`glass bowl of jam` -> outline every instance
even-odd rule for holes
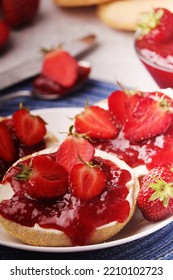
[[[170,87],[173,88],[173,13],[169,10],[162,8],[156,8],[144,13],[142,13],[137,26],[137,31],[135,34],[135,48],[137,55],[148,71],[159,86],[161,88],[166,88]]]
[[[166,88],[170,87],[173,88],[173,40],[167,42],[161,43],[145,40],[145,37],[141,37],[141,35],[139,31],[138,30],[135,34],[134,44],[137,55],[140,60],[146,68],[152,77],[156,82],[160,88]]]

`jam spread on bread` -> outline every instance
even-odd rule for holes
[[[42,228],[60,230],[64,232],[70,239],[73,245],[84,245],[88,244],[94,230],[98,227],[116,221],[122,223],[128,218],[130,209],[130,202],[126,199],[129,192],[127,184],[131,179],[131,175],[130,172],[124,169],[120,169],[116,164],[109,160],[95,156],[93,159],[93,164],[98,166],[104,174],[106,179],[104,188],[98,196],[90,199],[80,199],[73,194],[69,187],[68,188],[65,194],[56,198],[46,199],[35,199],[29,196],[26,190],[26,182],[16,178],[16,176],[19,172],[19,166],[13,166],[8,172],[3,180],[3,184],[10,183],[14,193],[13,198],[4,200],[0,204],[0,214],[7,219],[28,227],[33,227],[36,223]],[[46,155],[56,162],[56,153]],[[27,159],[21,163],[28,166],[31,159]]]

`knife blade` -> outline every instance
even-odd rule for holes
[[[43,62],[43,58],[41,54],[37,55],[36,55],[31,59],[26,61],[12,68],[0,73],[0,90],[4,89],[15,84],[32,77],[40,73],[41,71],[41,67]],[[77,58],[80,54],[81,55],[95,47],[97,43],[96,36],[95,34],[89,34],[83,37],[72,41],[66,44],[63,44],[63,49],[67,50],[71,55]]]

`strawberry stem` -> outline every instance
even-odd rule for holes
[[[154,200],[158,199],[163,202],[164,207],[167,207],[169,203],[170,198],[173,198],[173,186],[172,182],[167,182],[161,178],[157,178],[153,177],[154,183],[152,183],[148,186],[154,190],[154,191],[150,198],[149,199],[150,201],[154,201]]]
[[[164,12],[163,9],[160,9],[156,11],[153,9],[152,8],[151,12],[147,13],[142,13],[141,16],[141,21],[138,23],[137,28],[140,32],[142,36],[144,36],[148,34],[153,29],[157,27]]]
[[[63,43],[59,43],[57,47],[56,48],[54,47],[50,48],[42,47],[41,49],[41,53],[46,54],[47,54],[56,50],[64,48],[63,47]]]
[[[15,179],[19,180],[23,180],[28,181],[32,173],[32,161],[31,159],[29,166],[23,165],[25,164],[20,164],[20,162],[17,166],[22,170],[15,176]]]
[[[132,89],[125,87],[120,83],[122,82],[116,81],[117,84],[124,93],[129,96],[132,96],[138,93],[139,93],[138,90],[136,88]],[[142,92],[140,92],[141,96],[142,94]]]
[[[87,134],[74,132],[73,133],[74,125],[71,125],[69,128],[68,136],[73,136],[79,138],[83,138],[92,142],[90,138]]]
[[[91,168],[100,168],[102,164],[98,165],[99,164],[93,164],[93,162],[84,161],[80,155],[78,153],[78,157],[81,162]]]
[[[160,108],[161,107],[162,107],[164,111],[169,111],[167,112],[171,111],[171,104],[168,100],[163,97],[165,96],[162,96],[159,101]]]

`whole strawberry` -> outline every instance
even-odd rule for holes
[[[151,12],[143,14],[143,18],[142,16],[141,21],[138,25],[138,27],[141,32],[143,39],[145,38],[145,40],[153,42],[162,43],[166,42],[173,38],[173,12],[172,14],[169,10],[162,8],[156,8],[151,11]]]
[[[39,7],[40,0],[2,0],[1,7],[2,12],[4,20],[12,27],[10,28],[17,28],[22,26],[31,21],[36,15],[38,11]]]
[[[143,178],[141,181],[141,188],[138,196],[137,203],[145,219],[146,219],[150,221],[158,221],[163,219],[173,214],[173,167],[171,167],[167,165],[167,166],[158,167],[154,168],[145,176]]]
[[[10,34],[10,29],[8,25],[3,21],[5,20],[0,20],[0,48],[4,47],[8,41]]]

